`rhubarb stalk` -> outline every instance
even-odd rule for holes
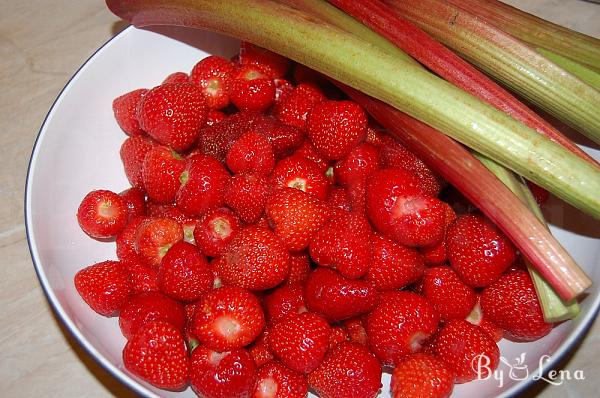
[[[595,71],[572,60],[555,53],[552,51],[542,48],[535,48],[538,52],[572,74],[596,89],[596,90],[600,90],[600,73]]]
[[[138,26],[169,24],[207,29],[227,34],[253,43],[283,55],[383,101],[426,123],[522,175],[593,216],[600,218],[600,170],[519,122],[412,63],[390,55],[377,47],[327,23],[315,16],[269,0],[232,0],[221,2],[209,0],[155,0],[141,1],[107,0],[112,11]]]
[[[514,37],[461,8],[442,0],[385,0],[383,1],[438,40],[445,44],[498,80],[541,108],[567,123],[596,142],[600,142],[600,93],[546,58]]]

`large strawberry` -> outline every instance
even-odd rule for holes
[[[452,371],[445,362],[430,354],[424,353],[416,353],[405,357],[398,363],[393,372],[390,387],[392,398],[411,398],[416,397],[439,398],[445,398],[449,397],[453,390],[454,384],[454,375]]]
[[[138,226],[136,230],[135,244],[136,252],[145,263],[157,269],[162,259],[169,249],[176,243],[183,240],[184,235],[181,225],[177,222],[169,218],[154,218],[153,217],[143,219]]]
[[[284,123],[305,130],[308,115],[315,105],[327,99],[316,85],[310,84],[305,84],[301,83],[294,88],[278,106],[275,112],[278,119]]]
[[[258,173],[245,173],[235,175],[230,179],[224,193],[224,198],[227,205],[239,216],[241,220],[247,223],[254,223],[258,221],[263,214],[270,193],[270,189],[267,177]]]
[[[267,138],[262,134],[256,131],[251,130],[240,137],[232,146],[229,150],[226,156],[226,162],[227,166],[232,172],[237,174],[241,173],[252,172],[268,175],[272,170],[275,164],[275,159],[272,147]]]
[[[143,186],[151,200],[158,203],[169,203],[174,201],[178,190],[181,184],[180,177],[185,168],[186,162],[181,156],[172,150],[164,146],[156,146],[149,150],[144,159],[142,170],[142,176]]]
[[[439,313],[442,320],[460,319],[464,319],[469,315],[477,301],[477,294],[472,288],[465,284],[451,268],[446,266],[427,268],[422,283],[422,293],[429,301]]]
[[[308,384],[305,376],[288,368],[278,361],[273,360],[261,366],[258,371],[256,384],[252,398],[305,398],[308,393]]]
[[[300,313],[307,311],[304,297],[303,286],[299,283],[295,283],[293,284],[286,284],[280,286],[268,294],[263,299],[263,304],[267,318],[267,321],[272,325],[298,315]]]
[[[114,316],[126,303],[129,297],[130,291],[127,272],[125,268],[121,262],[108,260],[89,266],[78,271],[74,278],[74,282],[76,289],[80,295],[91,308],[98,313],[105,316]]]
[[[159,292],[145,292],[131,297],[127,303],[122,309],[119,315],[119,324],[122,334],[128,339],[132,337],[144,324],[154,321],[164,321],[168,322],[178,330],[182,332],[186,321],[184,309],[183,305]]]
[[[219,56],[213,55],[200,60],[193,68],[190,74],[189,80],[193,83],[199,86],[206,99],[207,105],[210,109],[220,109],[224,108],[229,104],[230,100],[232,77],[235,68],[233,63]]]

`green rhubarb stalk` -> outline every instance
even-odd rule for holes
[[[543,48],[535,48],[539,53],[564,69],[596,89],[596,90],[600,90],[600,73],[597,72],[570,59]]]
[[[566,301],[562,299],[545,279],[541,275],[529,260],[525,259],[525,263],[533,281],[536,292],[539,299],[544,317],[547,322],[557,322],[562,321],[576,317],[579,312],[579,306],[576,299]],[[537,218],[542,223],[546,226],[544,217],[531,192],[522,178],[509,171],[490,159],[480,154],[474,153],[472,154],[487,168],[522,201]]]
[[[596,142],[600,143],[600,92],[594,89],[541,55],[532,48],[479,17],[472,14],[443,0],[383,0],[389,5],[405,17],[479,67],[486,72],[541,108],[567,123]]]
[[[514,36],[537,47],[542,47],[596,70],[600,72],[600,40],[566,28],[530,14],[497,0],[447,0],[447,1],[472,13],[483,18],[501,29]]]
[[[283,55],[389,104],[426,123],[479,152],[493,159],[595,217],[600,219],[600,170],[519,122],[412,63],[391,55],[371,44],[327,23],[315,16],[269,0],[232,0],[220,2],[209,0],[152,0],[141,2],[118,0],[108,0],[107,3],[113,12],[139,26],[168,24],[208,29],[245,40]]]

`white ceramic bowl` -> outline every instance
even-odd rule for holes
[[[111,104],[114,98],[133,89],[158,85],[170,72],[189,71],[196,62],[208,54],[234,55],[238,41],[207,32],[177,28],[157,28],[151,31],[128,28],[100,48],[77,72],[62,91],[49,112],[42,126],[31,157],[26,190],[26,224],[32,258],[42,286],[55,311],[70,331],[89,354],[118,379],[142,395],[150,397],[195,397],[190,389],[181,394],[156,389],[130,375],[122,366],[121,351],[125,341],[119,331],[117,319],[100,317],[84,303],[73,286],[73,276],[80,268],[102,260],[115,258],[114,244],[98,242],[87,237],[78,227],[75,214],[81,199],[89,190],[103,188],[120,191],[128,187],[117,151],[125,137],[113,118]],[[509,376],[510,367],[502,365],[502,388],[498,380],[492,379],[456,386],[454,397],[484,397],[513,395],[521,391],[539,375],[541,358],[547,354],[551,359],[544,362],[544,369],[551,367],[581,338],[596,315],[600,302],[600,293],[596,284],[582,304],[582,312],[576,320],[564,323],[543,339],[533,343],[517,344],[503,340],[500,344],[501,353],[508,363],[515,364],[516,357],[523,359],[520,369],[514,369],[512,380]],[[600,281],[600,265],[599,224],[558,202],[549,205],[549,215],[555,233],[595,281]],[[389,375],[385,377],[381,397],[388,396]],[[594,156],[599,157],[600,151],[589,150]]]

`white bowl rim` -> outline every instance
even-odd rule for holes
[[[39,150],[38,144],[46,131],[46,126],[53,114],[58,104],[90,63],[99,56],[116,41],[136,28],[130,25],[109,39],[91,54],[87,60],[74,72],[53,102],[41,125],[34,143],[28,166],[25,184],[24,209],[25,226],[28,245],[34,267],[42,288],[47,299],[55,313],[66,328],[92,359],[110,374],[136,393],[148,398],[162,398],[151,391],[110,362],[107,358],[100,354],[69,317],[50,287],[46,274],[42,266],[36,246],[32,221],[30,179],[35,166]],[[589,311],[561,345],[552,358],[545,362],[525,379],[501,393],[498,397],[512,397],[520,394],[533,385],[535,381],[557,366],[564,356],[570,352],[586,335],[600,309],[600,293],[592,303]]]

